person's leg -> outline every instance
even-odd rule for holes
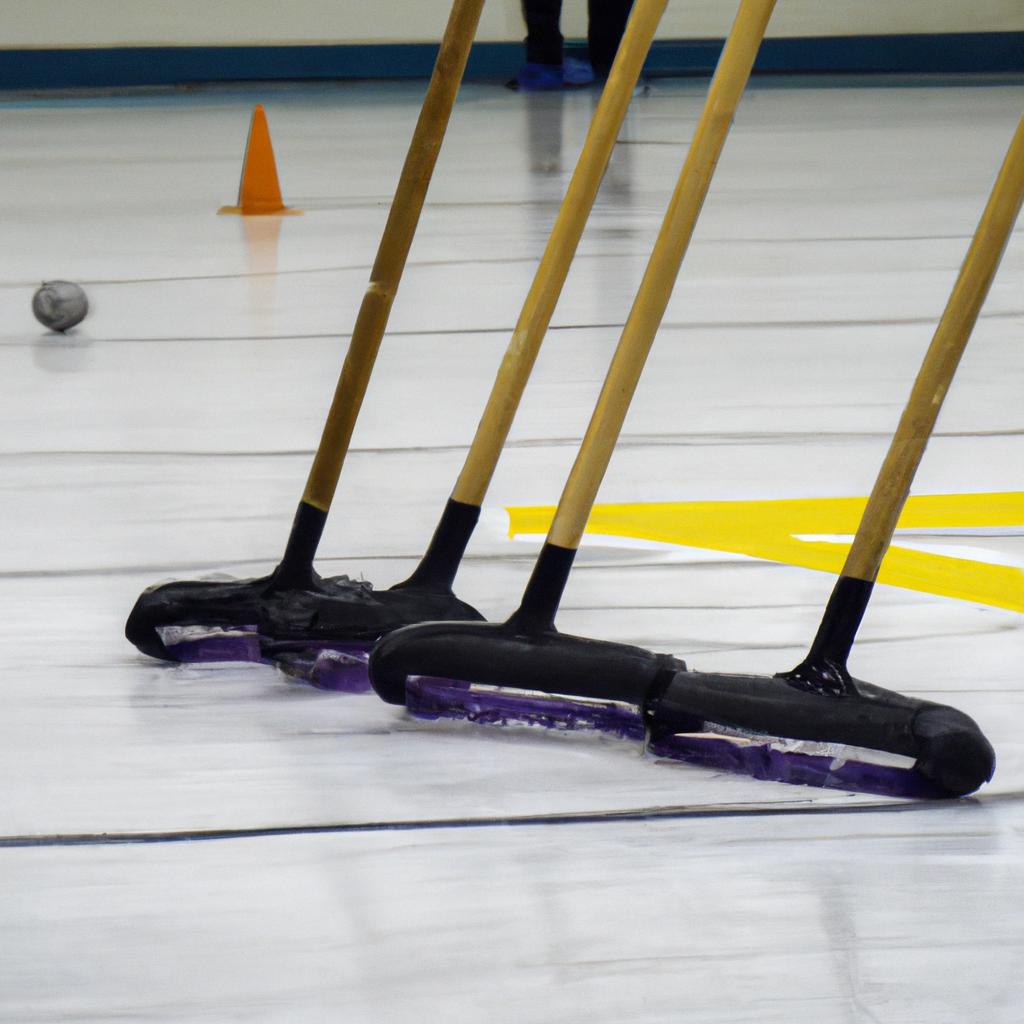
[[[588,14],[589,18],[588,39],[590,59],[594,72],[600,76],[606,76],[613,61],[626,26],[632,5],[632,0],[588,0]]]
[[[562,53],[563,41],[559,25],[562,0],[521,0],[523,16],[527,26],[526,51],[526,61],[514,79],[506,84],[509,88],[527,91],[543,91],[560,89],[564,86],[563,57]]]
[[[526,49],[526,63],[546,65],[561,65],[563,40],[560,29],[561,0],[522,0],[522,9],[527,28]]]

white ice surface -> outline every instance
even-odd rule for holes
[[[0,651],[0,836],[364,826],[372,830],[126,846],[0,848],[0,1019],[7,1021],[393,1021],[1006,1022],[1021,1020],[1024,876],[1023,623],[1015,613],[880,586],[851,662],[857,676],[967,710],[994,741],[998,776],[975,800],[914,810],[870,809],[880,801],[655,763],[627,742],[415,722],[372,697],[319,694],[262,667],[172,668],[144,659],[122,639],[123,620],[140,589],[159,579],[265,572],[279,557],[359,302],[423,87],[402,84],[0,102]],[[867,494],[1024,102],[1020,85],[884,87],[757,84],[744,103],[603,490],[602,501],[823,497]],[[594,105],[590,93],[532,98],[474,85],[462,92],[323,543],[321,568],[390,584],[409,573],[449,492],[541,250]],[[515,607],[539,541],[507,539],[503,506],[555,503],[628,309],[703,98],[703,84],[660,82],[632,110],[457,586],[490,619]],[[709,670],[771,672],[793,666],[811,639],[832,579],[803,569],[599,539],[582,549],[558,621],[565,631],[647,645]],[[1022,489],[1024,233],[1017,227],[913,490],[920,494]],[[271,225],[214,215],[234,195],[249,111],[266,103],[286,200],[307,212]],[[41,279],[80,280],[93,301],[92,315],[69,337],[46,335],[30,317],[30,293]],[[677,808],[671,819],[508,826],[482,820],[637,810]],[[1022,539],[1011,532],[969,537],[973,556],[1018,565]]]

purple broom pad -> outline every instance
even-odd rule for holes
[[[192,625],[163,627],[157,630],[161,640],[174,657],[182,663],[191,664],[206,662],[261,662],[262,658],[259,637],[253,624],[230,629]]]
[[[933,799],[947,794],[913,769],[913,759],[893,756],[890,764],[860,758],[873,756],[876,752],[830,744],[827,752],[817,752],[827,745],[763,737],[743,737],[704,732],[651,737],[647,751],[656,756],[702,767],[737,773],[764,780],[866,793],[874,795],[915,799]]]
[[[927,799],[943,795],[939,788],[913,770],[913,759],[834,744],[811,743],[764,736],[724,735],[714,731],[651,737],[647,742],[647,751],[654,756],[706,768],[746,775],[757,779],[902,798]],[[624,739],[645,741],[645,726],[638,708],[625,704],[527,692],[477,687],[460,681],[415,675],[407,680],[406,703],[411,715],[424,720],[461,719],[484,725],[528,724],[559,731],[594,730]]]
[[[425,676],[413,676],[408,679],[406,689],[406,707],[416,717],[428,720],[443,718],[468,720],[477,724],[496,725],[527,724],[559,731],[593,730],[627,739],[643,740],[644,725],[638,710],[633,706],[606,701],[591,701],[575,698],[504,690],[474,688],[464,682]]]
[[[325,644],[318,643],[291,644],[276,642],[263,644],[264,659],[292,677],[308,682],[316,688],[335,692],[354,693],[365,693],[371,690],[367,668],[372,643]]]
[[[194,625],[161,627],[157,630],[161,640],[175,659],[184,664],[239,662],[268,664],[276,666],[291,677],[305,681],[320,689],[350,693],[363,693],[371,690],[367,672],[367,664],[372,643],[329,644],[322,642],[294,642],[267,640],[259,635],[255,625],[226,628]]]

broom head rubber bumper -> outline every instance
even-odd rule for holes
[[[513,621],[502,623],[462,622],[428,622],[394,631],[375,645],[369,664],[371,686],[385,702],[400,705],[407,704],[407,683],[413,675],[465,683],[617,701],[619,691],[646,692],[658,681],[667,680],[686,665],[671,656],[655,654],[639,647],[565,635],[553,630],[523,632]]]
[[[766,677],[690,672],[675,675],[660,692],[654,691],[644,705],[650,748],[656,754],[688,762],[740,772],[761,778],[870,792],[883,795],[922,798],[963,797],[991,779],[995,765],[994,751],[974,720],[950,707],[909,697],[857,680],[850,680],[845,694],[837,696],[813,692],[784,676]]]
[[[399,627],[425,620],[448,619],[481,619],[479,613],[448,591],[431,591],[415,587],[377,591],[369,583],[344,577],[322,578],[313,574],[309,580],[298,586],[282,586],[273,575],[250,580],[174,582],[150,587],[140,595],[128,618],[125,631],[127,639],[148,656],[173,661],[278,661],[283,668],[301,668],[311,660],[325,661],[318,649],[342,658],[352,653],[364,664],[369,648],[379,637]],[[365,681],[365,666],[360,670]]]
[[[792,679],[693,672],[677,659],[632,646],[569,636],[550,629],[537,633],[523,631],[509,623],[428,622],[394,631],[376,643],[369,661],[370,684],[386,702],[405,705],[420,719],[460,718],[483,724],[529,724],[560,730],[591,729],[629,739],[646,738],[648,751],[657,756],[769,780],[908,798],[949,798],[969,794],[991,778],[996,763],[992,748],[973,719],[952,708],[906,696],[851,679],[840,696],[821,694]]]

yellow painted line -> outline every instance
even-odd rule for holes
[[[854,535],[867,498],[826,498],[748,501],[599,504],[594,507],[587,526],[588,533],[627,537],[748,555],[752,557],[832,573],[840,573],[850,544],[844,542],[799,539],[800,535]],[[914,550],[895,544],[890,547],[879,573],[879,582],[913,590],[1024,612],[1024,569]],[[910,496],[898,523],[897,530],[1024,527],[1024,492],[998,492],[990,493]],[[509,507],[510,536],[546,533],[554,512],[551,506]]]

